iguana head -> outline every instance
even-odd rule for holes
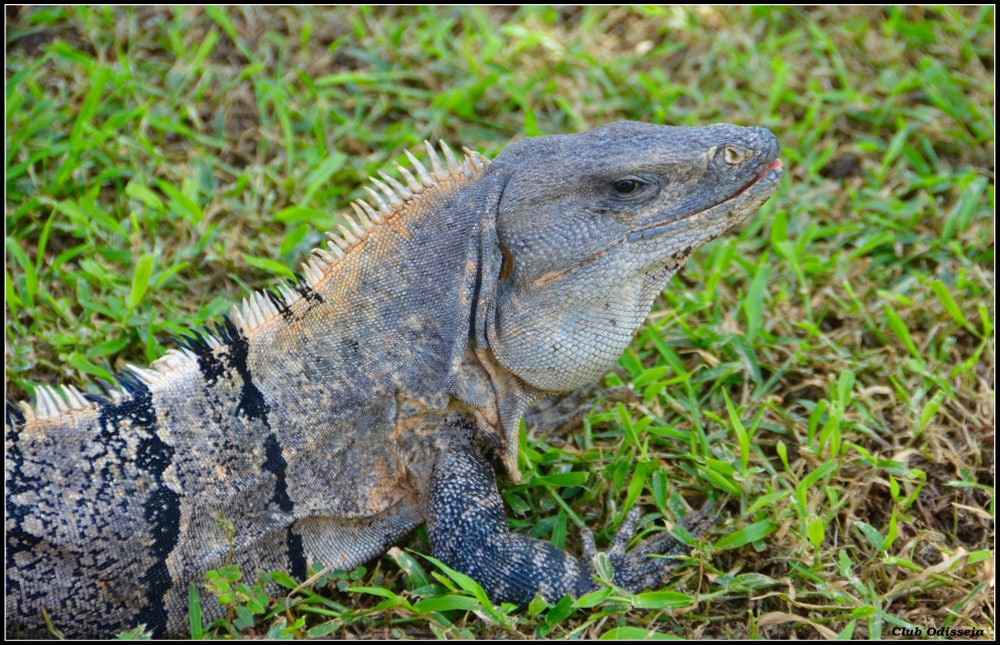
[[[497,214],[497,241],[504,259],[486,330],[492,352],[503,366],[532,387],[548,391],[567,391],[596,380],[617,360],[650,310],[652,300],[695,249],[744,221],[774,193],[783,174],[777,139],[766,129],[718,125],[693,129],[621,121],[579,135],[535,137],[506,148],[491,164],[489,173],[500,173],[504,182]]]

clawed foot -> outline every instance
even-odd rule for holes
[[[635,592],[656,587],[664,582],[672,568],[672,559],[662,557],[648,557],[652,555],[661,556],[684,555],[691,548],[665,531],[641,541],[632,550],[627,550],[628,543],[634,536],[642,511],[641,507],[634,507],[628,514],[620,527],[609,549],[606,553],[614,574],[613,582],[616,586]],[[694,536],[701,536],[713,522],[712,515],[705,509],[687,515],[683,523],[684,528]],[[592,532],[584,526],[582,536],[585,559],[591,563],[598,554]]]

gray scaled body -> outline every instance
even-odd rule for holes
[[[106,398],[70,388],[38,387],[34,404],[8,404],[5,420],[7,636],[45,636],[44,609],[55,627],[70,637],[105,637],[144,623],[159,636],[184,633],[190,585],[231,556],[247,573],[278,568],[303,579],[314,562],[348,570],[376,556],[417,526],[426,522],[433,555],[476,579],[495,600],[526,604],[539,592],[549,601],[593,588],[592,565],[544,542],[509,531],[492,463],[517,480],[517,427],[527,404],[548,392],[568,391],[596,380],[616,361],[648,313],[653,300],[694,249],[744,221],[774,193],[782,173],[775,136],[763,129],[719,125],[688,129],[622,121],[581,134],[540,137],[513,143],[491,162],[473,152],[458,160],[444,145],[440,155],[428,146],[429,168],[411,158],[412,173],[398,165],[399,179],[384,173],[349,223],[304,265],[298,280],[249,296],[215,327],[193,334],[149,368],[130,367]],[[620,539],[609,554],[617,584],[636,591],[659,583],[667,567],[665,560],[648,557],[677,547],[665,532],[626,551]],[[231,538],[219,527],[219,517],[233,523]]]

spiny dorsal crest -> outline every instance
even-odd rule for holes
[[[338,233],[327,232],[327,243],[312,250],[310,258],[302,264],[302,273],[305,284],[314,289],[331,274],[331,270],[353,250],[362,245],[374,228],[404,214],[412,204],[431,189],[447,189],[478,178],[489,163],[487,158],[464,147],[465,157],[459,162],[446,142],[439,141],[443,161],[433,146],[425,141],[430,170],[409,151],[404,151],[417,176],[395,161],[394,166],[404,179],[405,184],[382,171],[377,174],[383,179],[369,178],[378,191],[369,186],[364,187],[371,201],[361,199],[351,202],[355,216],[341,215],[346,222],[338,227]],[[298,283],[278,284],[276,289],[253,292],[243,300],[241,308],[234,305],[230,315],[242,331],[250,331],[277,316],[304,296],[296,288]]]
[[[463,147],[464,158],[460,162],[444,141],[438,141],[443,159],[431,144],[424,141],[430,170],[409,151],[405,151],[413,172],[397,162],[393,164],[403,178],[402,182],[382,171],[370,180],[378,190],[365,185],[370,201],[360,199],[350,203],[356,216],[342,216],[346,223],[338,227],[339,235],[329,232],[326,245],[315,248],[296,279],[272,288],[253,292],[243,299],[241,305],[234,304],[228,317],[205,332],[192,331],[192,336],[181,339],[182,348],[169,350],[148,368],[126,365],[127,372],[117,377],[121,390],[105,386],[108,398],[83,392],[70,385],[55,387],[40,385],[35,390],[35,406],[20,401],[15,409],[7,408],[8,417],[19,410],[28,419],[51,419],[73,411],[90,410],[106,402],[116,403],[132,393],[136,385],[157,386],[173,375],[196,370],[200,352],[212,352],[226,345],[235,335],[245,335],[279,316],[309,294],[332,273],[332,269],[350,253],[362,245],[373,229],[405,214],[408,209],[430,191],[449,189],[480,178],[490,161],[482,155]]]
[[[410,151],[404,151],[420,180],[398,162],[393,164],[405,180],[405,185],[383,171],[379,171],[382,180],[372,177],[371,181],[378,191],[369,186],[364,187],[372,202],[357,200],[351,203],[356,217],[345,216],[347,223],[338,227],[340,236],[327,232],[329,240],[325,248],[319,247],[312,251],[313,257],[303,265],[303,272],[310,286],[314,286],[328,273],[329,269],[366,238],[370,230],[405,211],[410,204],[429,189],[448,186],[460,180],[472,181],[477,178],[488,164],[488,160],[479,154],[464,148],[465,156],[461,163],[457,161],[452,151],[443,141],[438,141],[445,160],[444,164],[432,145],[425,141],[425,146],[431,167],[430,172]]]

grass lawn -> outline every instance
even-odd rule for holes
[[[673,523],[704,502],[715,504],[721,519],[679,564],[669,587],[633,596],[610,589],[552,606],[494,607],[420,555],[429,552],[421,529],[393,553],[350,575],[331,575],[289,597],[236,596],[231,622],[201,631],[299,637],[625,638],[668,635],[689,638],[904,638],[965,629],[984,639],[994,634],[994,286],[994,7],[894,8],[178,8],[37,8],[7,9],[5,219],[5,395],[24,400],[35,383],[72,383],[90,392],[126,363],[147,364],[172,346],[171,338],[219,317],[243,295],[288,277],[362,191],[364,180],[428,138],[493,155],[516,137],[581,131],[620,118],[687,126],[722,122],[769,127],[782,141],[786,175],[779,193],[741,230],[700,249],[668,287],[619,365],[585,400],[591,413],[557,431],[524,434],[520,463],[525,482],[503,488],[513,528],[580,553],[579,525],[592,527],[604,547],[630,507],[642,505],[651,524]]]

